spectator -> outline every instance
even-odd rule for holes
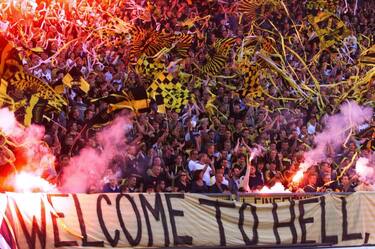
[[[179,175],[178,179],[175,185],[175,192],[183,192],[185,193],[190,192],[190,185],[188,179],[188,175],[186,171],[181,171]]]
[[[218,170],[215,175],[216,182],[210,188],[210,193],[230,193],[229,189],[228,189],[227,185],[223,184],[224,177],[223,172],[222,170]]]
[[[208,187],[203,180],[203,170],[195,170],[193,174],[193,179],[191,187],[191,192],[194,193],[208,193]]]
[[[107,193],[117,193],[121,192],[119,187],[118,184],[118,180],[115,176],[111,175],[113,176],[109,177],[109,182],[105,184],[104,184],[102,192]]]

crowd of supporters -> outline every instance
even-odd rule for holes
[[[44,53],[34,53],[23,61],[26,69],[53,86],[59,84],[65,74],[74,68],[80,71],[91,87],[88,95],[75,87],[64,90],[69,103],[68,110],[63,111],[50,122],[43,120],[47,133],[45,139],[58,159],[57,174],[62,175],[71,158],[77,155],[84,146],[100,149],[101,145],[96,141],[94,128],[87,129],[85,125],[99,119],[111,120],[116,115],[132,115],[132,130],[126,135],[127,149],[113,159],[101,182],[88,188],[87,192],[182,192],[205,193],[236,193],[240,191],[259,191],[265,186],[270,188],[278,182],[291,191],[320,192],[331,191],[352,192],[356,189],[372,189],[371,183],[361,181],[352,166],[339,177],[348,164],[353,164],[353,157],[369,157],[373,153],[369,141],[372,135],[360,136],[361,130],[357,130],[339,150],[327,150],[327,159],[309,168],[299,184],[292,184],[292,179],[303,159],[303,154],[314,146],[314,136],[323,130],[323,114],[333,114],[338,110],[328,105],[322,113],[314,100],[308,104],[279,101],[266,96],[262,99],[257,99],[259,106],[250,106],[235,90],[225,87],[226,83],[234,86],[239,79],[223,79],[222,84],[209,88],[203,84],[198,86],[192,81],[186,85],[193,97],[180,113],[170,110],[159,114],[154,106],[149,113],[132,114],[128,109],[112,115],[105,112],[109,104],[104,100],[90,101],[110,94],[130,91],[134,87],[150,85],[129,66],[127,48],[102,44],[99,38],[82,42],[74,42],[78,37],[89,35],[89,30],[98,28],[109,20],[109,15],[95,15],[79,16],[79,12],[71,11],[68,6],[56,14],[56,20],[44,20],[37,15],[29,25],[35,36],[28,39],[32,47],[44,47]],[[148,28],[153,21],[159,29],[167,33],[192,32],[199,28],[198,35],[206,36],[206,44],[198,37],[189,50],[189,57],[183,62],[184,72],[196,73],[194,63],[202,62],[209,46],[219,38],[236,37],[240,47],[241,39],[250,31],[248,16],[241,19],[230,11],[233,1],[208,1],[158,0],[151,3],[144,0],[137,5],[147,9],[152,17],[138,17],[138,10],[123,11],[122,1],[113,1],[109,4],[104,1],[93,1],[91,8],[100,8],[125,21],[131,21]],[[318,65],[310,68],[321,84],[339,82],[356,74],[351,60],[355,61],[360,53],[359,42],[368,47],[374,33],[374,1],[349,1],[340,1],[335,11],[351,31],[350,37],[357,39],[359,34],[370,36],[370,40],[354,41],[350,59],[341,58],[345,63],[337,63],[337,58],[328,52],[321,56]],[[286,3],[289,10],[289,17],[283,12],[266,12],[266,19],[260,25],[263,30],[272,29],[271,20],[284,37],[295,35],[294,25],[306,25],[305,18],[308,14],[304,1],[292,0]],[[297,50],[304,46],[309,61],[319,50],[319,41],[311,41],[308,34],[302,33],[299,39],[287,41]],[[306,79],[308,73],[294,56],[287,52],[286,56],[295,67],[299,79]],[[340,91],[340,84],[335,90],[322,87],[321,92],[323,98],[334,107],[336,93]],[[275,82],[286,98],[295,96],[294,90],[281,82]],[[211,16],[190,27],[178,24],[189,18],[207,16]],[[212,91],[216,97],[213,103],[219,112],[209,112],[206,105],[212,99]],[[260,154],[249,163],[251,148],[259,148]],[[14,16],[7,18],[10,23],[2,22],[3,29],[11,30]],[[229,62],[223,70],[223,75],[230,75],[234,65]],[[263,83],[271,94],[277,90],[272,85]],[[375,118],[364,127],[368,130],[375,125]],[[60,51],[53,64],[48,58]],[[67,48],[59,51],[68,41],[72,41]],[[82,29],[77,28],[77,23],[90,29]],[[260,36],[266,36],[266,31],[258,31]],[[20,40],[10,33],[10,40]],[[370,94],[364,97],[370,100],[375,96]],[[37,33],[41,27],[45,32]],[[59,6],[64,3],[54,2]]]

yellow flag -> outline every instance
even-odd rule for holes
[[[54,87],[54,91],[58,94],[63,94],[64,92],[64,85],[58,85]]]
[[[68,73],[63,77],[62,81],[64,84],[65,85],[69,87],[70,88],[72,87],[73,77]]]
[[[3,79],[1,79],[0,84],[0,93],[7,95],[5,94],[7,94],[7,90],[8,82]]]
[[[80,89],[86,93],[87,94],[89,92],[90,88],[90,84],[82,77],[80,77],[80,83],[79,81],[80,87]]]

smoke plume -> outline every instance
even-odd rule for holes
[[[375,183],[375,154],[374,154],[369,158],[362,157],[357,160],[355,169],[361,181]]]
[[[305,162],[302,166],[305,170],[312,165],[326,160],[327,156],[326,152],[329,146],[334,152],[338,151],[341,147],[347,140],[350,133],[355,131],[357,127],[365,122],[370,121],[372,116],[372,108],[359,106],[356,102],[352,101],[348,101],[340,107],[340,112],[334,115],[324,117],[324,130],[316,135],[314,139],[315,147],[309,151],[304,154]]]
[[[127,147],[125,135],[129,130],[130,120],[126,117],[120,116],[113,121],[112,124],[103,129],[102,131],[96,134],[96,139],[101,148],[94,148],[87,146],[81,150],[78,156],[71,158],[69,165],[63,171],[62,185],[60,190],[63,192],[76,192],[74,193],[86,192],[89,187],[93,184],[97,184],[102,178],[107,169],[114,158],[119,155],[124,155]]]
[[[41,177],[43,173],[48,171],[52,176],[54,173],[54,166],[55,158],[48,146],[43,140],[45,133],[45,131],[43,127],[35,125],[25,127],[16,120],[14,113],[7,108],[2,108],[0,111],[0,132],[3,149],[7,156],[6,164],[13,165],[13,170],[8,177],[3,187],[7,189],[10,187],[15,191],[24,192],[33,191],[34,189],[38,189],[38,191],[49,191],[55,188],[43,179]],[[17,151],[16,155],[13,150]],[[22,182],[22,184],[16,184]]]

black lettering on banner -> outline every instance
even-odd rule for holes
[[[52,223],[53,227],[54,239],[54,245],[55,247],[74,246],[78,246],[78,245],[77,241],[61,241],[59,234],[59,231],[57,221],[60,218],[65,218],[64,213],[60,212],[50,212],[51,216]],[[55,211],[55,209],[52,202],[52,198],[65,198],[70,196],[67,194],[48,194],[47,197],[48,201],[53,208]]]
[[[148,241],[148,245],[150,248],[153,244],[153,235],[150,220],[148,213],[149,210],[156,221],[160,221],[161,217],[164,234],[165,242],[165,246],[168,247],[170,243],[169,236],[168,227],[161,197],[159,193],[155,193],[155,202],[154,207],[149,203],[143,194],[139,195],[140,200],[144,214],[146,222],[149,240]]]
[[[100,194],[97,199],[97,213],[100,226],[107,240],[110,244],[112,247],[116,247],[116,246],[118,243],[120,235],[120,232],[117,228],[115,231],[115,235],[113,239],[106,226],[103,218],[102,205],[102,199],[104,199],[106,201],[107,205],[112,205],[112,204],[107,194]]]
[[[260,197],[254,197],[254,204],[257,204],[258,200],[262,200],[261,199]]]
[[[278,202],[282,200],[280,197],[274,197],[272,201],[273,203]]]
[[[36,236],[38,236],[41,246],[41,248],[45,249],[46,247],[46,216],[45,207],[42,198],[40,199],[41,211],[41,221],[40,228],[37,221],[37,220],[35,216],[32,217],[32,224],[31,235],[29,232],[26,226],[26,224],[21,212],[16,201],[17,200],[14,200],[14,204],[15,210],[23,232],[25,236],[27,244],[30,249],[35,249],[36,247]]]
[[[353,234],[348,233],[348,228],[347,211],[346,206],[347,202],[345,197],[340,197],[340,198],[342,202],[342,210],[343,222],[342,224],[343,228],[342,241],[352,240],[363,239],[361,233],[351,233]]]
[[[338,242],[338,236],[336,235],[327,236],[326,231],[326,221],[325,202],[325,196],[321,196],[320,198],[321,214],[321,231],[322,243],[337,244]]]
[[[291,200],[291,197],[282,197],[282,202],[289,200]]]
[[[305,211],[304,206],[306,204],[314,203],[318,203],[320,199],[316,198],[312,198],[310,199],[304,199],[299,201],[299,222],[301,229],[301,243],[316,243],[316,241],[314,240],[306,240],[307,234],[306,228],[306,224],[310,223],[314,223],[314,218],[312,217],[304,218]]]
[[[190,236],[179,236],[177,233],[177,229],[175,219],[178,216],[183,217],[184,215],[183,211],[173,209],[171,201],[172,198],[184,199],[184,194],[180,193],[181,194],[165,194],[170,220],[172,231],[174,241],[174,245],[184,244],[191,245],[192,245],[193,238]]]
[[[82,238],[82,246],[99,247],[104,247],[104,241],[88,241],[88,237],[82,211],[79,200],[76,194],[72,194],[77,214],[81,232]]]
[[[140,214],[136,204],[135,203],[133,197],[127,194],[119,194],[116,199],[116,208],[118,217],[120,224],[121,227],[128,241],[131,246],[136,246],[140,243],[142,232],[142,226]],[[133,239],[133,238],[127,229],[125,225],[123,220],[120,206],[120,202],[123,196],[124,197],[130,202],[130,203],[136,216],[137,224],[137,234],[135,239]]]
[[[252,205],[247,203],[243,203],[240,208],[239,211],[239,221],[238,225],[244,241],[246,245],[256,245],[258,242],[258,234],[257,229],[259,224],[259,220],[257,215],[256,212],[256,207]],[[253,236],[251,240],[249,238],[246,234],[244,230],[244,212],[248,206],[249,207],[250,207],[253,218]]]
[[[274,222],[273,229],[276,240],[276,243],[279,244],[281,243],[280,237],[278,232],[278,228],[283,227],[289,227],[291,231],[292,237],[292,242],[293,244],[297,243],[297,235],[296,228],[294,222],[296,217],[294,209],[295,203],[295,201],[293,200],[289,200],[290,202],[289,211],[290,209],[291,218],[290,222],[279,222],[278,216],[277,213],[277,203],[273,203],[272,206],[273,204],[272,215],[273,213]]]
[[[365,235],[364,244],[368,244],[369,239],[370,235],[371,234],[366,232]]]
[[[220,245],[222,246],[226,246],[226,239],[225,235],[224,228],[221,218],[221,212],[220,208],[222,207],[229,208],[235,208],[235,204],[233,203],[221,202],[217,200],[213,200],[203,199],[199,198],[199,203],[205,205],[215,207],[216,213],[216,219],[218,224],[220,239]]]

